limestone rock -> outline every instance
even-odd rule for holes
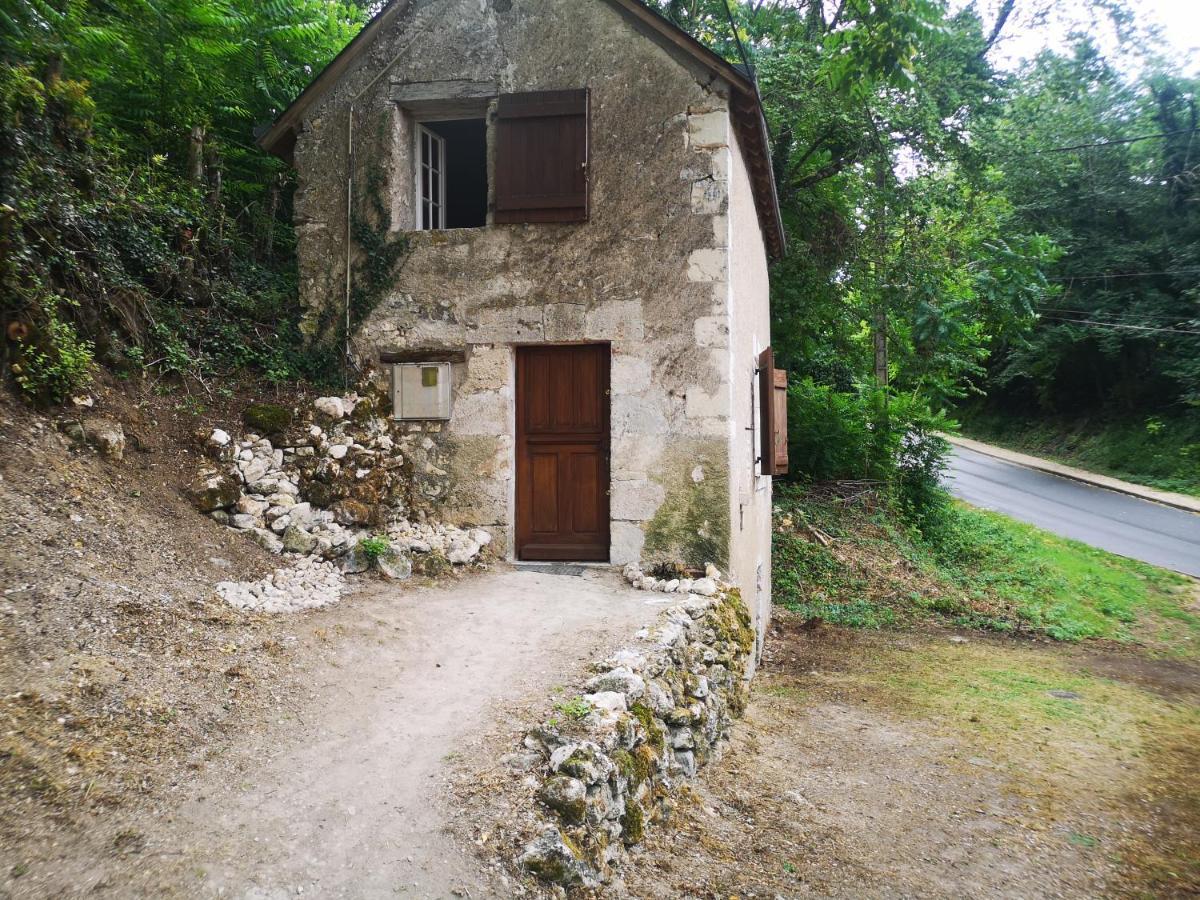
[[[337,420],[344,417],[346,413],[345,405],[342,398],[329,396],[331,397],[322,397],[315,400],[313,406],[317,411],[331,419]]]
[[[537,838],[527,844],[517,863],[524,869],[548,882],[564,886],[578,885],[592,886],[597,883],[596,875],[575,853],[566,842],[557,828],[549,827]]]
[[[240,498],[240,490],[236,481],[231,477],[221,474],[212,473],[198,477],[191,487],[190,492],[193,501],[200,511],[205,512],[232,507]]]
[[[698,594],[704,596],[712,596],[716,594],[718,590],[716,583],[712,578],[706,577],[694,581],[691,587],[691,593]]]
[[[612,774],[614,767],[612,762],[595,742],[585,741],[565,745],[556,749],[551,756],[550,767],[552,771],[578,778],[588,784],[593,784],[608,778]]]
[[[371,560],[369,556],[356,545],[342,557],[341,566],[341,571],[346,574],[360,574],[367,571],[371,565]]]
[[[559,814],[567,824],[583,824],[587,811],[587,788],[581,780],[565,775],[556,775],[546,780],[539,794],[540,799],[548,806]]]
[[[293,524],[288,526],[282,537],[282,546],[285,551],[303,554],[309,554],[315,549],[317,539],[311,534]]]
[[[266,529],[256,528],[249,532],[250,537],[265,550],[275,554],[280,554],[283,550],[283,544],[276,536]]]
[[[590,692],[616,692],[625,695],[632,701],[642,697],[645,691],[645,682],[643,678],[624,666],[618,666],[610,671],[596,676],[589,680],[584,687]]]
[[[411,556],[406,552],[393,546],[375,559],[376,566],[385,577],[395,580],[402,580],[411,577],[413,568]]]
[[[453,565],[463,565],[472,561],[478,554],[480,549],[479,545],[472,542],[464,546],[450,550],[447,554],[447,558]]]
[[[231,444],[232,438],[227,432],[219,428],[214,428],[205,441],[206,447],[212,450],[222,450],[226,448]]]
[[[89,419],[82,424],[87,443],[95,448],[104,456],[115,461],[122,461],[126,442],[125,433],[120,423],[106,419]]]
[[[257,517],[263,515],[270,506],[265,500],[259,500],[247,495],[243,495],[237,500],[235,509],[238,513],[242,513]]]
[[[369,524],[372,518],[372,514],[370,508],[361,502],[350,499],[342,499],[333,504],[332,510],[336,521],[343,525],[357,525],[361,526]]]

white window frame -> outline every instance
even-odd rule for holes
[[[446,180],[445,175],[446,139],[417,122],[415,132],[416,146],[414,155],[416,228],[420,230],[445,230],[445,221]],[[434,203],[431,198],[425,196],[424,175],[428,169],[431,173],[431,179],[436,176],[438,188],[438,202]],[[427,156],[427,148],[431,151]],[[436,155],[436,160],[431,158]]]

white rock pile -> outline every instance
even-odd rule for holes
[[[338,602],[345,586],[344,577],[335,564],[310,557],[301,557],[292,566],[278,569],[258,581],[244,582],[221,582],[216,585],[216,592],[224,601],[236,608],[271,613],[293,612],[325,606]]]
[[[475,562],[492,537],[486,530],[406,518],[404,508],[403,451],[392,435],[395,423],[379,414],[352,416],[362,399],[352,396],[318,398],[302,421],[288,428],[275,441],[251,432],[238,439],[223,429],[213,429],[203,440],[206,450],[221,466],[201,473],[191,493],[198,508],[231,529],[242,532],[271,553],[296,555],[302,562],[326,561],[320,566],[298,564],[253,583],[223,583],[217,592],[235,607],[273,611],[309,608],[337,600],[343,585],[326,579],[328,570],[351,575],[374,568],[391,578],[407,578],[423,555],[432,564],[417,566],[430,573]],[[385,539],[388,546],[381,552],[377,541],[360,548],[366,538]],[[294,599],[280,596],[294,589]],[[444,558],[436,565],[434,554]]]
[[[658,579],[643,572],[639,565],[630,562],[623,570],[624,577],[635,588],[639,590],[667,593],[696,594],[703,596],[714,596],[725,586],[721,572],[710,563],[706,565],[704,577],[694,579],[686,578]]]

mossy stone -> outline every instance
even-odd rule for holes
[[[660,753],[664,748],[665,744],[662,731],[656,723],[653,713],[648,706],[639,702],[635,702],[629,707],[629,711],[642,725],[646,733],[648,744]]]
[[[631,846],[641,842],[645,834],[644,814],[640,806],[631,799],[626,803],[625,811],[621,817],[622,839],[626,846]]]
[[[251,431],[270,437],[278,436],[288,429],[293,424],[295,417],[293,411],[289,408],[281,405],[264,403],[257,403],[246,406],[242,413],[243,424]]]
[[[576,778],[562,775],[555,775],[546,780],[538,794],[545,804],[560,815],[566,824],[581,824],[585,821],[587,810],[587,794],[585,785]]]
[[[452,571],[453,566],[444,554],[437,551],[433,551],[428,553],[419,555],[414,559],[414,569],[424,576],[432,578],[440,577]]]

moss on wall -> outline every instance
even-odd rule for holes
[[[729,476],[725,445],[719,441],[699,446],[692,445],[665,456],[661,473],[656,479],[666,490],[665,498],[645,530],[644,561],[679,560],[691,567],[700,568],[710,562],[720,567],[728,565],[730,532],[729,511]],[[697,480],[693,475],[698,472],[703,476]]]

